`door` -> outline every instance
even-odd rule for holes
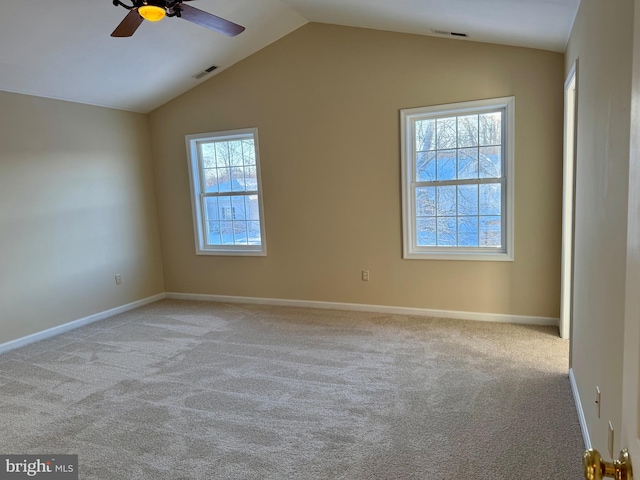
[[[615,446],[614,459],[621,448],[628,450],[631,465],[635,464],[635,479],[640,478],[640,334],[640,0],[634,0],[634,14],[633,63],[630,132],[629,183],[627,234],[626,282],[625,291],[625,315],[623,349],[623,388],[622,395],[621,444]],[[606,471],[608,478],[614,478],[614,471]],[[587,469],[585,464],[585,477],[588,478]],[[608,466],[613,469],[613,464]],[[598,476],[591,478],[602,478]]]
[[[575,195],[575,170],[576,158],[575,151],[576,129],[575,125],[577,101],[576,88],[577,80],[576,76],[577,70],[574,64],[565,82],[565,103],[564,133],[563,188],[562,238],[561,296],[560,335],[562,339],[570,339],[572,316],[573,278],[573,262]]]
[[[631,456],[631,460],[636,466],[636,478],[640,473],[640,398],[639,394],[640,382],[639,378],[640,372],[640,0],[635,0],[632,93],[630,138],[631,136],[630,156],[627,250],[627,269],[626,284],[623,381],[622,432],[622,446],[627,448]]]

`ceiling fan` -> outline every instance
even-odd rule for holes
[[[131,37],[144,20],[153,21],[158,21],[166,17],[178,17],[199,25],[224,34],[228,36],[235,36],[244,31],[245,27],[182,3],[189,0],[131,0],[133,4],[128,5],[119,0],[113,0],[113,5],[125,7],[129,12],[124,19],[112,33],[112,37]]]

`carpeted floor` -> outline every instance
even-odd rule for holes
[[[338,311],[164,300],[0,356],[0,454],[78,453],[81,479],[116,480],[159,479],[434,479],[503,480],[580,479],[583,444],[567,373],[568,343],[556,337],[558,329]]]

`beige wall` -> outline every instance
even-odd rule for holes
[[[553,317],[559,316],[560,238],[561,212],[563,55],[551,52],[310,23],[150,114],[166,287],[166,291],[344,302]],[[511,95],[516,96],[516,180],[515,263],[402,260],[399,140],[399,109]],[[195,256],[184,134],[253,127],[259,127],[268,255],[262,258]],[[370,269],[371,282],[360,281],[360,270]]]
[[[633,0],[625,0],[612,3],[595,0],[582,0],[567,50],[566,71],[578,60],[578,95],[574,303],[572,348],[572,366],[593,445],[603,453],[607,452],[607,426],[610,419],[618,435],[621,430],[622,356],[625,290],[631,82],[631,64],[633,17]],[[601,418],[597,418],[594,400],[597,385],[602,391]],[[619,451],[620,444],[617,439],[614,451]]]
[[[0,308],[0,343],[14,339],[162,292],[163,284],[161,257],[158,237],[147,116],[60,101],[0,92]],[[116,272],[122,275],[122,286],[116,286],[113,279]]]

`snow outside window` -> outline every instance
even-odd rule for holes
[[[204,255],[266,255],[265,230],[261,190],[260,169],[257,128],[192,135],[186,136],[187,150],[190,173],[196,254]]]
[[[415,259],[478,260],[513,260],[514,97],[503,98],[401,110],[404,258]]]

